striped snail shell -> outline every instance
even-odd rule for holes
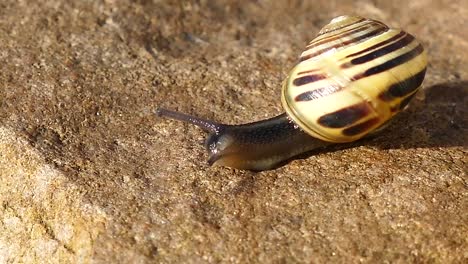
[[[300,61],[291,71],[283,86],[282,95],[282,104],[289,116],[305,131],[311,135],[323,140],[337,143],[354,141],[366,135],[386,122],[405,106],[421,85],[424,77],[427,63],[426,55],[420,43],[411,35],[399,29],[390,29],[380,22],[355,16],[342,16],[334,19],[320,31],[317,37],[311,41],[300,57]]]
[[[411,35],[400,29],[392,29],[378,21],[357,16],[339,16],[321,29],[316,38],[312,40],[301,55],[298,63],[290,72],[283,84],[281,101],[286,113],[270,119],[241,125],[227,125],[165,109],[158,109],[157,115],[195,124],[209,133],[205,144],[210,156],[208,163],[243,169],[262,170],[274,168],[298,154],[335,143],[341,143],[355,141],[383,127],[391,118],[405,107],[420,87],[424,78],[427,64],[426,53],[420,43]]]

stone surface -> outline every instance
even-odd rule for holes
[[[464,1],[283,1],[65,1],[61,0],[31,1],[3,0],[0,7],[0,262],[68,263],[72,262],[193,263],[397,262],[467,263],[468,259],[468,188],[467,184],[468,100],[468,7]],[[202,144],[204,135],[199,129],[177,122],[159,119],[153,114],[156,107],[162,106],[233,124],[270,117],[281,112],[279,98],[281,82],[307,42],[333,17],[351,13],[372,17],[405,29],[420,38],[429,53],[430,62],[424,90],[407,110],[377,137],[297,159],[278,169],[258,173],[208,166]]]

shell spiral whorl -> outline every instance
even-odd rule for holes
[[[411,35],[399,29],[392,29],[380,22],[355,16],[342,16],[334,19],[320,31],[317,37],[311,41],[300,57],[300,61],[291,71],[283,86],[282,104],[288,114],[304,131],[313,136],[329,142],[350,142],[358,139],[382,125],[403,108],[417,91],[423,81],[427,64],[426,53],[420,43]]]

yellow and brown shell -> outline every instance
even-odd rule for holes
[[[334,19],[320,31],[317,37],[311,41],[300,57],[300,62],[292,69],[283,86],[282,95],[282,104],[290,118],[306,132],[315,137],[332,142],[348,142],[356,140],[379,127],[406,106],[421,85],[424,78],[427,64],[426,53],[420,43],[411,35],[400,29],[392,29],[380,22],[355,16],[341,16]]]

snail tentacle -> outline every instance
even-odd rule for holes
[[[171,119],[178,120],[183,122],[192,124],[199,127],[205,131],[206,132],[211,133],[215,133],[215,134],[219,133],[223,125],[212,121],[194,116],[189,115],[179,112],[170,110],[163,108],[158,108],[156,111],[156,115],[160,117],[165,117]]]

